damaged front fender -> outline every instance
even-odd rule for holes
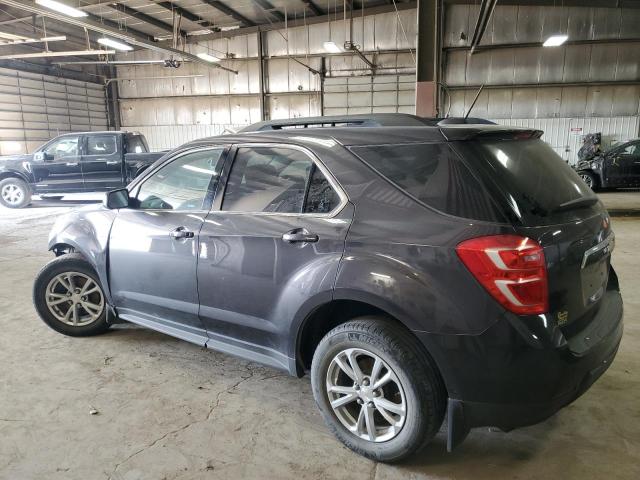
[[[113,304],[108,283],[107,266],[107,251],[110,231],[117,212],[107,209],[101,205],[97,206],[93,205],[73,211],[58,218],[50,232],[48,245],[49,251],[66,251],[70,248],[84,257],[94,268],[100,280],[108,303]]]

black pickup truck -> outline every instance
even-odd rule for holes
[[[122,131],[105,131],[103,132],[84,132],[67,134],[56,137],[43,145],[31,154],[0,157],[0,204],[10,208],[19,208],[29,205],[33,194],[61,197],[70,193],[107,191],[124,187],[147,167],[163,156],[165,152],[149,153],[147,141],[142,134]]]

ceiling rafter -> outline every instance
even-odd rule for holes
[[[303,0],[303,3],[317,16],[324,15],[325,13],[314,1],[310,0]]]
[[[111,8],[150,25],[154,26],[172,34],[174,29],[172,25],[128,6],[122,3],[115,2],[106,4]],[[187,33],[185,30],[181,30],[179,34],[186,37]]]
[[[213,31],[217,30],[213,23],[207,21],[201,17],[188,10],[184,8],[174,4],[170,1],[161,1],[154,4],[173,12],[175,12],[182,16],[185,19],[198,24],[207,29],[211,29]]]
[[[242,26],[254,26],[257,24],[241,14],[232,8],[220,1],[216,0],[199,0],[204,3],[215,8],[221,12],[225,14],[230,16],[236,20],[242,23]]]
[[[270,14],[274,17],[279,21],[283,21],[285,19],[285,15],[280,11],[275,8],[268,0],[255,0],[256,3],[265,11]]]

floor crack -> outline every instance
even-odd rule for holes
[[[251,364],[247,364],[245,368],[249,374],[244,376],[238,381],[229,387],[217,393],[216,400],[205,417],[199,420],[195,420],[164,434],[152,442],[128,456],[123,460],[115,465],[112,471],[108,476],[108,480],[111,480],[121,466],[129,461],[133,458],[156,445],[165,438],[185,430],[193,425],[210,420],[214,412],[221,402],[222,395],[226,393],[230,393],[243,383],[251,379],[254,375],[254,371],[251,367]]]

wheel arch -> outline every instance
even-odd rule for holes
[[[29,178],[25,175],[20,172],[12,170],[7,170],[9,171],[4,171],[0,172],[0,181],[2,181],[8,178],[17,178],[25,182],[29,187],[31,190],[31,184]]]
[[[398,310],[373,299],[354,295],[343,294],[329,301],[318,306],[306,315],[303,320],[298,326],[295,337],[295,374],[300,377],[310,370],[311,362],[314,353],[319,343],[328,332],[337,326],[355,318],[363,316],[375,316],[382,317],[395,324],[400,326],[409,334],[414,336],[427,356],[442,377],[443,373],[429,348],[422,343],[413,332]]]

